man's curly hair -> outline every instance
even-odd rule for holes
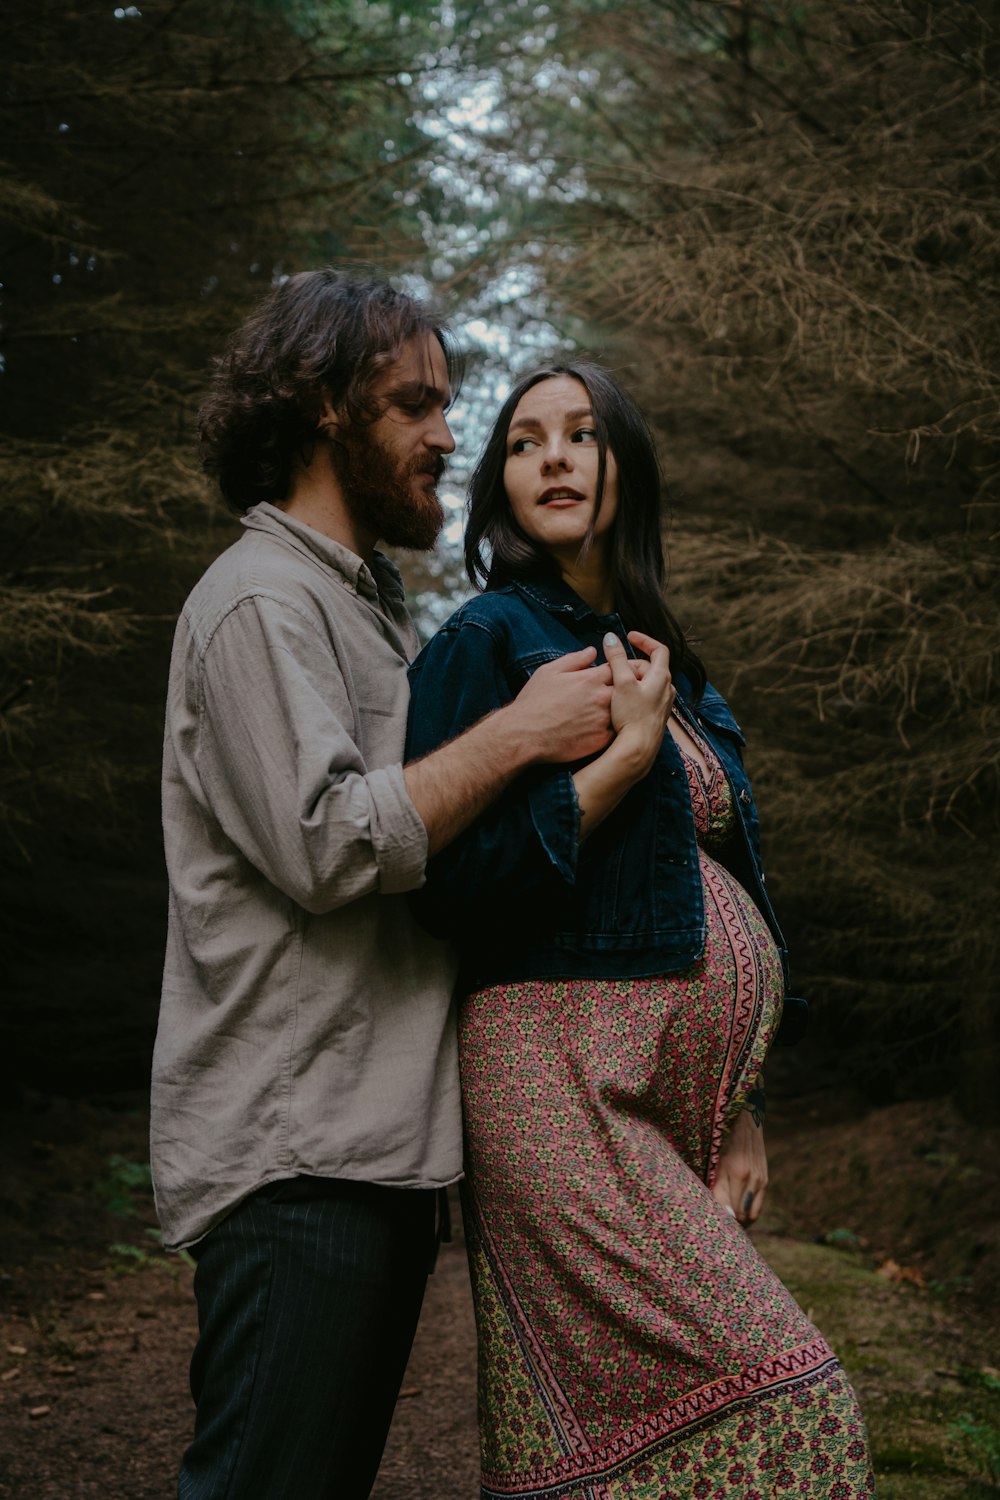
[[[215,363],[212,387],[199,412],[199,449],[203,469],[216,480],[226,502],[240,514],[258,502],[287,499],[296,460],[307,460],[317,438],[317,425],[325,398],[351,425],[376,419],[379,413],[370,393],[377,377],[398,358],[409,339],[428,334],[437,338],[444,352],[450,377],[458,384],[458,358],[449,329],[425,304],[377,279],[362,279],[326,268],[293,275],[274,289],[232,337],[224,354]]]

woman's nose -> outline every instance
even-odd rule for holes
[[[553,441],[545,446],[542,455],[543,472],[548,472],[559,469],[569,470],[572,466],[569,454],[564,444],[558,441]]]

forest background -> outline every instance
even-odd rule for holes
[[[6,1350],[0,1392],[18,1456],[0,1454],[0,1493],[47,1494],[164,1494],[191,1414],[183,1388],[191,1297],[175,1262],[152,1261],[143,1109],[157,1008],[166,901],[157,804],[162,708],[173,623],[191,583],[238,531],[197,472],[193,428],[213,356],[252,304],[283,274],[324,263],[375,267],[441,303],[470,351],[469,375],[452,415],[460,450],[444,491],[452,516],[434,557],[401,556],[414,611],[426,635],[468,591],[459,562],[463,476],[512,373],[556,352],[591,351],[615,369],[652,418],[669,483],[671,599],[746,729],[772,891],[812,1013],[811,1041],[794,1055],[797,1105],[768,1126],[780,1232],[766,1251],[827,1317],[821,1280],[834,1288],[829,1323],[862,1381],[886,1496],[970,1495],[958,1470],[1000,1487],[1000,1372],[986,1348],[1000,1312],[998,920],[998,486],[1000,482],[1000,0],[672,1],[359,4],[359,0],[7,0],[0,71],[0,889],[0,1342]],[[114,1343],[122,1306],[153,1294],[109,1268],[109,1260],[173,1280],[175,1306],[123,1362]],[[173,1426],[151,1416],[136,1444],[129,1403],[173,1390]],[[107,1289],[108,1354],[90,1366],[96,1274]],[[435,1339],[456,1326],[455,1303],[439,1307],[427,1385],[452,1369]],[[394,1496],[447,1470],[413,1452]],[[869,1270],[823,1259],[867,1246]],[[899,1317],[899,1349],[870,1319]],[[471,1375],[439,1405],[471,1402]],[[473,1463],[472,1410],[458,1445]]]
[[[462,475],[509,373],[556,349],[594,351],[616,369],[653,419],[671,488],[672,598],[748,730],[775,892],[824,1054],[881,1100],[952,1092],[970,1118],[997,1117],[997,533],[1000,252],[998,5],[861,0],[830,6],[660,0],[361,5],[352,0],[157,0],[121,7],[82,0],[11,0],[2,93],[3,500],[0,509],[0,930],[6,955],[0,1046],[8,1092],[24,1085],[70,1092],[144,1086],[155,1020],[165,898],[156,806],[161,709],[172,624],[191,581],[235,533],[196,471],[192,429],[213,351],[276,277],[309,265],[370,263],[438,297],[471,349],[470,375],[453,419],[461,454],[453,471],[451,544],[430,560],[402,558],[425,632],[467,591],[457,561]]]

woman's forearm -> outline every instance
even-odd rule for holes
[[[648,773],[651,763],[649,757],[627,735],[619,735],[613,743],[596,759],[574,772],[572,777],[578,800],[580,816],[580,838],[581,844],[615,808],[631,788]]]

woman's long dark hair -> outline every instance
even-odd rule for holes
[[[670,650],[672,673],[684,672],[697,700],[705,686],[705,670],[665,601],[666,569],[661,530],[662,478],[654,441],[645,420],[634,402],[607,371],[592,363],[552,365],[534,371],[517,382],[502,407],[473,474],[469,488],[465,556],[467,572],[474,586],[488,591],[522,579],[558,576],[556,564],[542,546],[529,538],[515,522],[504,485],[508,430],[516,408],[528,390],[546,380],[562,376],[580,381],[590,396],[598,447],[597,503],[582,550],[589,548],[604,491],[608,451],[613,454],[618,470],[618,511],[611,533],[611,567],[616,609],[628,629],[639,629],[663,642]]]

